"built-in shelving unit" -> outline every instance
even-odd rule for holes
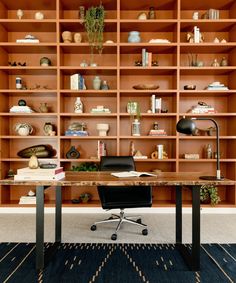
[[[100,0],[39,0],[32,2],[24,0],[0,0],[0,145],[1,149],[0,158],[1,178],[6,178],[9,170],[27,166],[28,160],[17,157],[17,152],[26,147],[38,144],[49,144],[58,152],[54,158],[45,160],[56,162],[68,170],[82,162],[99,162],[97,155],[97,140],[105,141],[108,155],[130,155],[130,142],[148,158],[136,160],[137,170],[156,170],[179,172],[186,171],[202,171],[215,173],[216,160],[204,158],[204,147],[209,143],[215,152],[215,136],[184,136],[176,132],[176,124],[182,116],[193,117],[212,117],[218,122],[220,129],[221,169],[224,176],[236,180],[236,34],[236,4],[234,0],[201,0],[193,2],[186,0],[150,0],[146,1],[102,0],[106,13],[104,35],[104,42],[111,39],[114,43],[105,43],[102,54],[94,54],[95,67],[81,67],[80,62],[90,62],[90,50],[82,20],[79,17],[79,6],[89,7],[99,5]],[[21,187],[3,187],[0,193],[0,206],[18,206],[19,197],[26,194],[28,189]],[[131,118],[127,111],[127,104],[131,101],[137,101],[141,106],[141,137],[131,136]],[[87,206],[99,206],[97,191],[92,188],[67,188],[63,191],[63,202],[65,206],[83,206],[71,204],[70,199],[78,197],[83,191],[90,191],[93,196],[92,200]],[[175,195],[171,188],[154,188],[153,197],[154,206],[172,206],[175,201]],[[235,187],[231,186],[225,187],[221,186],[219,192],[222,201],[218,206],[236,207]],[[84,137],[65,136],[65,131],[72,122],[85,122],[90,136]],[[158,61],[158,66],[148,67],[135,66],[135,61],[140,60],[143,47],[152,54],[152,59]],[[218,112],[211,114],[193,114],[188,111],[195,105],[201,100],[215,108]],[[70,90],[70,74],[79,73],[84,76],[87,90]],[[152,93],[162,98],[163,108],[167,109],[168,113],[148,113]],[[15,123],[31,123],[35,130],[31,136],[18,136],[13,129]],[[192,20],[192,14],[197,11],[202,15],[211,8],[219,10],[220,18],[215,20],[204,19]],[[65,30],[82,33],[82,43],[63,43],[62,34]],[[24,99],[35,113],[9,113],[10,108],[18,103],[18,99]],[[191,32],[194,26],[198,26],[204,37],[203,43],[189,43],[186,39],[187,32]],[[92,80],[97,75],[108,82],[110,89],[105,91],[92,89]],[[163,144],[169,159],[151,159],[151,154],[158,144]],[[107,137],[99,137],[96,128],[96,123],[107,123],[111,126]],[[165,129],[167,136],[148,136],[154,122],[158,122],[160,128]],[[212,91],[204,89],[215,80],[227,85],[229,90]],[[156,19],[138,20],[138,16],[142,11],[147,13],[152,5],[155,9]],[[16,43],[16,39],[23,38],[29,33],[39,38],[40,43]],[[103,105],[111,110],[111,113],[100,115],[91,114],[90,109],[99,105]],[[156,84],[160,87],[156,90],[135,90],[133,86],[140,83]],[[80,152],[80,159],[66,159],[66,153],[73,144]],[[142,39],[140,43],[128,43],[128,32],[138,30]],[[49,122],[55,125],[56,136],[45,136],[43,129],[44,124]],[[84,113],[80,114],[74,113],[74,104],[76,97],[80,97],[84,106]],[[200,67],[190,66],[190,54],[197,54],[197,59],[205,63]],[[16,76],[22,77],[27,90],[17,90],[15,86]],[[224,56],[227,60],[229,65],[216,67],[210,66],[215,58],[219,63]],[[51,67],[40,67],[41,57],[49,57],[52,63]],[[198,153],[200,158],[196,160],[183,159],[183,153]],[[209,121],[197,121],[198,128],[204,129],[213,126]],[[48,113],[39,113],[39,106],[46,101],[50,109]],[[53,190],[46,193],[46,203],[50,206],[54,197]],[[170,43],[149,43],[152,38],[168,39]],[[187,189],[183,196],[185,204],[189,204],[190,195]],[[36,20],[34,16],[40,10],[44,15],[44,20]],[[186,84],[196,85],[196,90],[183,90]],[[22,19],[18,19],[16,14],[19,7],[24,13]],[[10,66],[9,62],[26,63],[26,66]],[[219,43],[213,42],[217,36]]]

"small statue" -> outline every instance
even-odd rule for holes
[[[226,58],[224,57],[222,57],[220,64],[220,66],[224,66],[222,67],[227,66],[228,66],[228,62]]]
[[[22,18],[24,14],[23,10],[19,9],[18,9],[16,14],[18,18],[18,19],[22,19]]]
[[[215,58],[211,65],[213,67],[219,67],[220,65],[216,58]]]

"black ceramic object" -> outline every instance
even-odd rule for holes
[[[76,150],[75,146],[71,146],[70,150],[66,153],[66,157],[69,159],[76,159],[80,157],[80,155],[79,151]]]
[[[21,98],[18,102],[18,105],[21,106],[26,106],[26,101],[22,99]]]

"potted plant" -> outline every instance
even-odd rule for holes
[[[98,165],[93,162],[84,162],[82,163],[78,166],[73,165],[71,171],[98,171]]]
[[[103,38],[104,24],[105,12],[104,8],[102,4],[98,5],[100,6],[91,7],[87,10],[84,18],[84,22],[83,22],[85,27],[88,39],[90,46],[91,59],[91,63],[93,63],[94,49],[98,50],[99,54],[101,54],[103,49]]]
[[[212,185],[203,185],[200,189],[200,201],[203,203],[210,203],[211,205],[215,205],[219,203],[220,202],[220,198],[218,194],[218,188],[216,186]]]

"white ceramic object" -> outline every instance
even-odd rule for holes
[[[75,33],[74,36],[74,42],[77,43],[81,43],[82,39],[82,37],[81,33]]]
[[[15,131],[21,136],[26,136],[30,135],[33,131],[33,127],[29,124],[25,123],[17,123],[14,128]]]
[[[138,20],[147,20],[147,16],[145,12],[143,12],[138,15]]]
[[[83,105],[81,100],[80,97],[77,97],[74,105],[74,112],[77,113],[83,113]]]
[[[99,76],[95,76],[93,80],[93,89],[96,90],[100,90],[101,86],[101,80]]]
[[[35,15],[35,19],[38,20],[43,20],[44,18],[44,14],[41,12],[36,12]]]
[[[23,10],[19,9],[18,9],[16,14],[18,18],[18,19],[22,19],[22,18],[24,14]]]
[[[109,129],[109,124],[103,123],[99,124],[97,124],[97,127],[96,127],[99,133],[99,136],[107,136],[107,133]]]

